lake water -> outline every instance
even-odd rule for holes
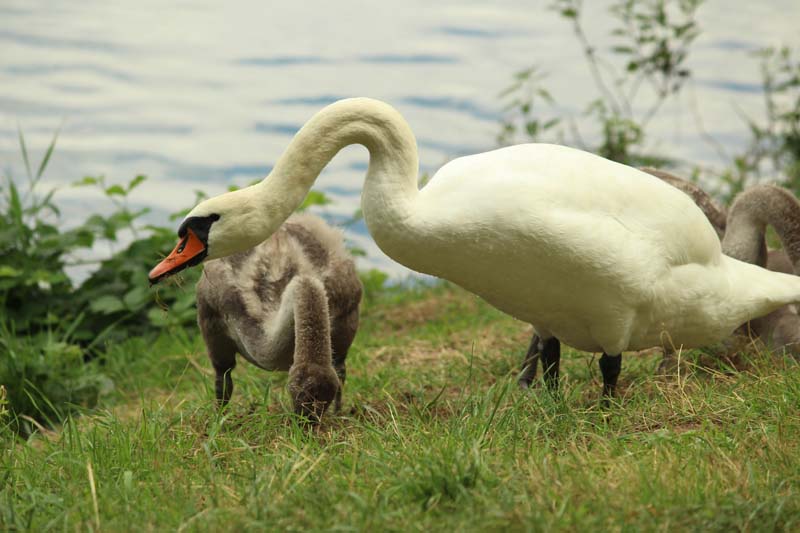
[[[417,136],[422,172],[432,172],[452,157],[495,148],[502,103],[497,97],[516,71],[537,63],[549,76],[546,82],[564,113],[578,115],[597,94],[569,25],[541,1],[430,1],[240,2],[140,0],[136,2],[4,0],[0,6],[0,165],[18,179],[24,176],[17,138],[18,126],[25,132],[29,147],[38,156],[60,126],[59,144],[47,174],[47,184],[65,185],[58,195],[66,226],[84,218],[88,212],[105,210],[107,204],[86,189],[65,187],[82,176],[104,174],[112,182],[127,181],[140,172],[150,178],[132,197],[132,204],[153,208],[147,221],[168,225],[167,214],[192,203],[196,188],[216,195],[232,184],[243,185],[266,174],[298,128],[319,108],[339,98],[362,95],[390,101],[406,117]],[[760,2],[709,1],[699,9],[699,22],[703,32],[694,45],[690,63],[695,79],[681,101],[663,110],[652,125],[649,149],[694,163],[720,165],[715,153],[699,136],[692,111],[694,100],[707,130],[732,153],[741,148],[748,136],[740,114],[762,117],[758,64],[750,52],[766,45],[800,45],[800,1],[768,0]],[[356,210],[367,161],[366,150],[354,146],[340,153],[315,185],[335,201],[320,212],[335,221],[349,217]],[[610,47],[608,2],[587,2],[586,25],[589,36],[600,48]],[[369,252],[361,267],[375,266],[402,277],[407,271],[381,254],[361,227],[350,229],[347,236]]]

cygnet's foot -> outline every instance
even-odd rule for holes
[[[519,388],[523,390],[527,390],[531,388],[535,379],[535,376],[530,376],[523,374],[518,378],[518,384]]]
[[[336,399],[341,389],[339,378],[333,368],[329,366],[311,365],[304,365],[300,366],[294,365],[289,372],[288,389],[293,402],[294,409],[296,413],[307,418],[311,423],[318,423],[328,408]]]

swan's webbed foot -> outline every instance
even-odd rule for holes
[[[609,398],[614,396],[616,388],[618,377],[621,371],[621,362],[622,358],[620,354],[613,356],[603,353],[599,361],[599,365],[603,379],[603,398],[602,403],[605,408],[609,405]]]

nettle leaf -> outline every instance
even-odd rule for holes
[[[147,313],[148,320],[153,326],[157,327],[161,327],[166,326],[170,324],[170,320],[168,312],[160,308],[151,308]]]
[[[143,307],[149,300],[150,292],[146,286],[141,285],[134,288],[125,294],[123,301],[127,309],[132,311],[136,311]]]
[[[85,176],[84,178],[80,180],[73,183],[73,186],[83,186],[94,185],[98,183],[100,183],[99,182],[98,178],[90,176]]]
[[[122,186],[118,185],[113,185],[105,189],[106,195],[111,196],[117,195],[120,196],[126,196],[126,190]]]
[[[95,312],[106,314],[110,314],[124,310],[126,307],[123,301],[118,297],[111,295],[106,295],[94,300],[90,304],[90,309]]]
[[[576,9],[572,8],[566,8],[561,11],[561,15],[566,18],[571,19],[576,19],[578,14]]]
[[[8,265],[0,265],[0,277],[15,277],[20,275],[23,272]]]
[[[298,207],[297,211],[303,211],[314,205],[326,205],[332,202],[331,201],[324,192],[314,190],[310,190],[300,207]]]
[[[127,192],[131,191],[138,186],[147,179],[147,177],[143,175],[138,175],[130,181],[127,187]]]

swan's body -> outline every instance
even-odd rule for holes
[[[217,260],[208,262],[197,287],[198,322],[217,376],[216,387],[217,399],[224,404],[229,400],[233,385],[230,375],[237,352],[250,362],[266,370],[290,371],[289,389],[297,411],[319,418],[334,397],[339,402],[341,385],[345,377],[345,358],[357,329],[361,287],[352,258],[344,248],[341,233],[327,226],[320,218],[296,214],[269,238],[254,248]]]
[[[406,122],[392,107],[378,101],[358,98],[340,101],[321,110],[299,131],[266,180],[251,187],[202,202],[189,213],[182,229],[197,227],[206,237],[205,255],[212,259],[252,247],[270,235],[301,201],[324,166],[344,145],[363,144],[370,152],[370,162],[362,196],[362,208],[369,231],[383,252],[411,269],[448,279],[479,295],[501,310],[533,325],[543,338],[556,337],[578,349],[616,354],[624,350],[661,345],[667,335],[676,343],[695,346],[720,340],[740,324],[790,302],[800,301],[800,279],[767,271],[722,255],[717,235],[698,207],[685,195],[661,181],[639,171],[575,149],[545,144],[520,145],[454,160],[443,167],[421,191],[417,189],[418,160],[415,139]],[[155,280],[167,266],[150,273]]]
[[[679,191],[636,170],[581,151],[553,145],[522,145],[456,160],[442,168],[419,195],[418,219],[426,224],[432,248],[416,250],[407,266],[456,282],[506,312],[530,324],[546,338],[553,336],[578,349],[613,354],[662,344],[665,333],[681,344],[696,346],[729,333],[752,313],[763,314],[774,308],[771,299],[790,294],[777,276],[722,255],[717,235],[701,211]],[[737,289],[744,278],[755,285],[748,295]]]
[[[728,214],[726,208],[717,203],[708,193],[696,184],[692,182],[669,173],[662,170],[648,167],[642,167],[641,170],[658,178],[688,195],[702,211],[713,227],[721,240],[724,236],[727,223],[727,218]]]

